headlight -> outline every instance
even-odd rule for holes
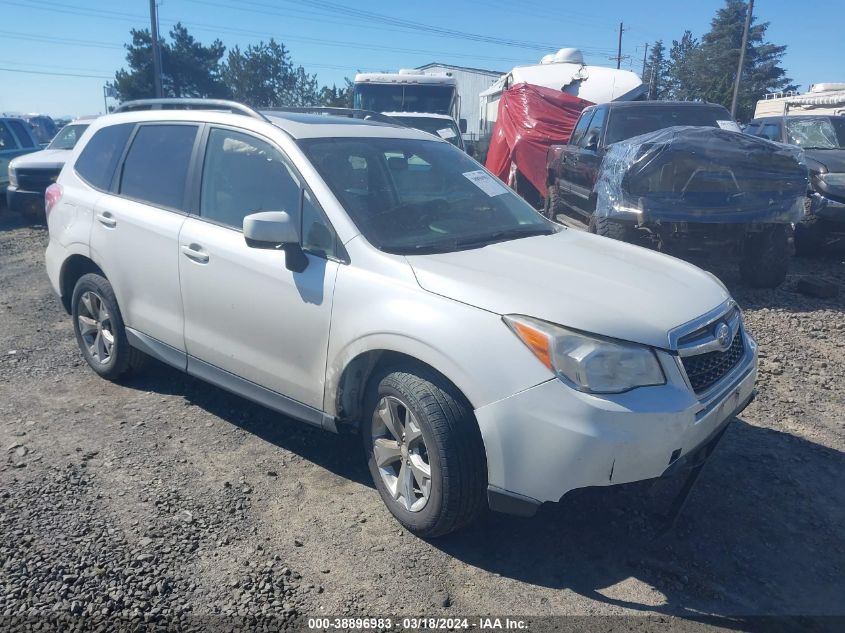
[[[8,170],[9,184],[14,187],[17,187],[17,182],[16,171],[10,163]]]
[[[589,335],[522,315],[505,315],[504,321],[537,358],[560,378],[580,391],[591,393],[620,393],[642,386],[665,384],[666,380],[654,351],[646,346]]]
[[[840,188],[845,188],[845,173],[825,173],[820,175],[817,177],[827,185],[831,187]]]

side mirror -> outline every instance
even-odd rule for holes
[[[459,128],[461,133],[466,133],[467,131],[467,121],[464,117],[459,120]]]
[[[287,212],[261,212],[248,215],[243,220],[243,231],[246,243],[249,247],[263,249],[280,249],[285,251],[285,265],[287,269],[298,273],[304,271],[308,264],[308,260],[300,245],[297,228]]]
[[[248,246],[256,248],[275,248],[279,246],[299,242],[299,236],[292,220],[287,212],[263,212],[255,213],[245,216],[243,222],[243,233]]]
[[[592,131],[587,135],[584,148],[589,150],[596,151],[598,148],[598,132]]]

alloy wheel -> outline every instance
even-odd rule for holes
[[[373,455],[383,483],[393,498],[405,509],[410,512],[419,512],[427,505],[431,492],[431,469],[427,448],[417,419],[406,404],[394,396],[383,396],[378,402],[374,412],[371,427],[371,437],[373,445]]]
[[[85,291],[80,298],[77,317],[79,330],[82,340],[90,356],[93,360],[102,364],[108,363],[112,357],[114,345],[114,337],[111,318],[106,305],[102,297],[94,291]]]

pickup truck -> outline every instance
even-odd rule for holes
[[[567,144],[550,146],[547,156],[547,189],[544,209],[547,217],[602,235],[680,255],[695,251],[719,255],[738,255],[740,274],[746,284],[757,287],[774,287],[782,283],[787,273],[793,224],[801,220],[806,189],[806,169],[800,151],[742,134],[726,109],[721,105],[699,102],[663,102],[635,101],[604,103],[583,109]]]

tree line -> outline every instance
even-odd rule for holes
[[[649,99],[702,100],[722,104],[729,109],[738,65],[745,19],[748,4],[742,0],[726,0],[725,6],[718,10],[711,22],[710,30],[699,40],[687,29],[679,40],[673,40],[668,52],[662,40],[654,41],[641,77],[648,87]],[[797,89],[780,64],[787,48],[766,41],[767,22],[758,22],[753,18],[749,33],[737,107],[737,119],[747,121],[752,117],[756,102],[769,92]]]
[[[319,86],[316,75],[307,73],[303,66],[294,64],[289,51],[283,44],[272,39],[242,49],[236,46],[228,50],[219,39],[206,46],[196,40],[181,23],[177,23],[160,43],[160,52],[162,65],[162,93],[166,97],[222,98],[235,100],[257,107],[295,107],[312,106],[351,107],[351,82],[347,79],[344,86]],[[148,29],[132,29],[132,42],[126,45],[128,68],[117,71],[111,86],[120,102],[154,96],[153,79],[152,38]]]

